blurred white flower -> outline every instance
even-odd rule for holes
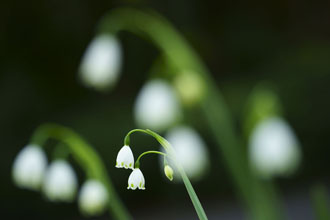
[[[76,193],[77,187],[77,178],[74,171],[70,165],[70,164],[63,160],[57,160],[52,162],[47,171],[44,181],[43,189],[45,194],[49,200],[54,201],[66,201],[68,202],[73,200]]]
[[[292,173],[299,165],[301,154],[299,147],[298,141],[293,131],[287,123],[287,122],[280,118],[276,117],[271,117],[260,122],[253,131],[249,143],[249,155],[252,166],[257,172],[257,173],[263,177],[268,178],[272,176],[283,176]]]
[[[105,187],[100,181],[94,180],[87,180],[83,185],[80,191],[78,201],[79,207],[82,213],[89,215],[96,215],[101,214],[104,210],[107,204],[108,200],[108,193]]]
[[[179,126],[170,130],[165,137],[173,147],[176,153],[177,158],[180,162],[187,174],[190,179],[195,181],[201,179],[206,172],[209,165],[209,154],[206,145],[202,139],[196,131],[189,127],[185,126]],[[174,169],[174,174],[175,180],[181,180],[181,176],[172,162],[169,159],[169,163]],[[160,162],[163,162],[162,158]]]
[[[134,190],[138,188],[144,190],[145,188],[145,180],[143,174],[139,168],[135,168],[130,175],[128,181],[128,185],[127,189],[131,189]]]
[[[32,145],[28,145],[21,150],[15,159],[12,172],[13,179],[16,185],[22,188],[31,189],[36,190],[40,188],[46,168],[47,164],[47,158],[43,150],[38,145],[34,145],[30,144]]]
[[[118,168],[122,168],[129,169],[127,168],[134,169],[134,157],[130,147],[126,145],[122,147],[118,153],[116,161],[116,167]]]
[[[158,79],[156,80],[152,80],[146,83],[142,89],[137,97],[134,110],[135,119],[138,125],[142,127],[146,127],[152,130],[159,132],[163,131],[172,125],[180,119],[181,115],[181,107],[179,103],[178,99],[173,89],[167,82],[163,80]]]
[[[95,37],[88,47],[82,59],[80,67],[80,74],[82,81],[86,86],[90,87],[94,87],[95,89],[102,90],[106,89],[114,85],[117,81],[119,77],[121,67],[122,57],[121,46],[117,39],[113,36],[104,34],[99,36]]]

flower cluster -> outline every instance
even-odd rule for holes
[[[12,172],[14,183],[21,188],[36,190],[41,190],[50,201],[57,202],[69,202],[73,201],[76,195],[78,182],[75,172],[71,165],[63,159],[55,159],[48,167],[47,162],[47,157],[41,146],[30,144],[21,150],[14,161]],[[78,199],[79,207],[82,213],[89,215],[93,215],[100,214],[106,206],[108,201],[108,194],[104,184],[97,180],[88,180],[83,185],[80,191]]]
[[[132,171],[128,179],[128,185],[127,189],[131,189],[133,190],[138,189],[145,190],[145,181],[144,176],[142,172],[139,167],[140,162],[139,161],[142,156],[146,154],[153,153],[161,154],[161,155],[165,156],[166,154],[161,152],[155,151],[149,151],[145,152],[140,155],[135,163],[134,162],[134,157],[131,149],[128,145],[124,145],[120,150],[118,153],[116,161],[116,167],[119,168],[132,169]],[[173,180],[173,169],[166,163],[164,168],[164,172],[168,179]]]
[[[134,190],[138,188],[144,190],[145,188],[145,180],[143,174],[139,168],[134,168],[134,157],[131,149],[128,145],[124,145],[120,150],[118,153],[116,161],[116,167],[119,168],[131,169],[133,170],[129,177],[128,181],[128,185],[127,189],[130,189]]]

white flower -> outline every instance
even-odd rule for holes
[[[130,175],[128,181],[128,185],[127,189],[130,189],[135,190],[136,188],[144,190],[145,188],[145,180],[143,174],[139,168],[135,168]]]
[[[80,67],[80,75],[83,82],[86,86],[93,87],[100,90],[103,90],[112,86],[118,81],[121,65],[122,58],[121,57],[121,48],[120,44],[116,38],[112,36],[108,35],[100,35],[95,38],[90,44],[87,49],[82,59]]]
[[[52,162],[47,171],[44,181],[43,189],[46,196],[52,201],[72,201],[76,193],[77,185],[77,179],[74,171],[70,165],[66,161],[62,160],[57,160]]]
[[[130,147],[126,145],[122,147],[118,153],[116,161],[116,167],[118,168],[122,168],[129,169],[127,168],[134,169],[134,157]]]
[[[142,127],[146,127],[152,130],[159,132],[163,131],[172,125],[180,119],[182,115],[181,111],[181,107],[179,103],[178,99],[174,90],[167,82],[163,80],[158,79],[156,80],[152,80],[146,83],[142,89],[137,97],[136,102],[134,107],[134,111],[135,119],[138,125]]]
[[[83,185],[80,191],[78,201],[81,212],[82,212],[88,215],[94,215],[101,214],[104,210],[107,204],[108,200],[108,193],[105,187],[100,181],[94,180],[87,180]]]
[[[18,186],[23,188],[36,190],[40,188],[46,168],[47,164],[47,158],[40,146],[30,144],[32,145],[28,145],[21,150],[17,156],[14,162],[12,173],[13,179]]]
[[[189,127],[185,126],[179,126],[170,130],[165,137],[167,139],[174,149],[177,157],[187,174],[190,179],[195,181],[201,179],[209,166],[209,154],[206,145],[202,139],[196,131]],[[175,180],[181,180],[181,177],[174,164],[169,159],[169,165],[175,169],[174,174]],[[160,162],[163,163],[163,158],[161,158]]]
[[[280,118],[276,117],[271,117],[260,122],[253,131],[249,143],[249,150],[250,160],[253,167],[262,177],[269,177],[277,175],[287,175],[294,171],[297,167],[300,161],[300,151],[298,142],[296,137],[294,133],[290,127],[287,122]]]

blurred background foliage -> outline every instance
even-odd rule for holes
[[[330,24],[329,3],[314,2],[309,4],[296,1],[201,1],[150,1],[146,0],[105,1],[2,1],[0,9],[1,47],[0,83],[1,183],[1,211],[3,218],[18,219],[28,216],[35,219],[57,219],[61,217],[68,219],[81,219],[76,204],[55,204],[45,201],[40,194],[18,189],[13,185],[10,173],[13,159],[17,153],[28,141],[34,129],[41,123],[51,121],[71,127],[89,141],[101,155],[117,190],[135,217],[152,219],[161,212],[171,212],[163,215],[164,219],[172,217],[191,219],[197,217],[182,185],[169,184],[159,169],[147,168],[159,163],[156,156],[144,160],[144,174],[147,180],[147,191],[126,191],[126,176],[115,169],[115,157],[126,133],[136,127],[133,116],[133,105],[137,94],[148,77],[147,73],[157,52],[150,44],[128,33],[121,33],[124,61],[121,78],[113,91],[103,94],[84,88],[79,81],[77,73],[80,60],[89,42],[93,38],[98,21],[108,10],[121,6],[154,9],[170,20],[197,51],[209,68],[237,120],[237,129],[242,132],[243,110],[248,95],[257,83],[264,80],[270,81],[276,87],[283,106],[283,114],[294,129],[301,143],[303,154],[303,162],[297,174],[287,179],[276,179],[291,216],[298,219],[311,219],[312,215],[309,193],[310,186],[319,181],[328,183],[329,154],[330,108]],[[216,151],[214,141],[195,110],[188,113],[190,122],[202,135],[209,147],[211,158],[211,169],[203,180],[193,184],[210,218],[220,212],[222,217],[243,218],[242,210],[234,194],[232,184]],[[146,138],[136,134],[133,138],[135,152],[139,153],[159,145],[151,138]],[[83,175],[76,166],[79,176]]]

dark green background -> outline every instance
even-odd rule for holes
[[[17,152],[27,143],[34,129],[43,122],[55,122],[71,127],[86,138],[101,154],[119,193],[136,218],[165,218],[188,219],[197,218],[183,186],[170,184],[159,170],[157,157],[151,157],[142,164],[147,188],[145,192],[125,190],[128,173],[114,168],[115,158],[126,132],[135,127],[132,109],[136,95],[147,78],[147,73],[158,52],[146,42],[128,33],[123,33],[120,37],[124,52],[124,65],[120,81],[112,92],[103,94],[86,89],[79,83],[77,71],[82,54],[94,35],[96,26],[101,17],[111,9],[122,6],[154,9],[169,19],[195,48],[211,71],[237,119],[237,130],[241,129],[241,110],[245,104],[247,95],[258,82],[265,80],[273,82],[283,103],[286,118],[295,130],[303,148],[303,164],[293,178],[276,180],[285,199],[287,210],[294,219],[309,219],[312,215],[308,198],[310,185],[320,181],[329,183],[330,111],[330,4],[318,2],[310,4],[299,1],[198,1],[194,0],[174,1],[80,1],[76,0],[68,1],[1,1],[0,14],[0,147],[0,177],[1,219],[20,219],[29,217],[33,219],[82,219],[75,204],[55,204],[46,201],[41,194],[16,188],[11,181],[11,166]],[[221,160],[218,156],[212,137],[198,120],[198,111],[192,111],[189,118],[197,118],[191,122],[207,142],[212,156],[211,161],[212,168],[204,180],[194,184],[210,218],[239,219],[243,217],[230,180]],[[157,145],[152,139],[137,135],[134,139],[137,153],[143,152],[148,146]],[[81,181],[85,178],[76,166]]]

